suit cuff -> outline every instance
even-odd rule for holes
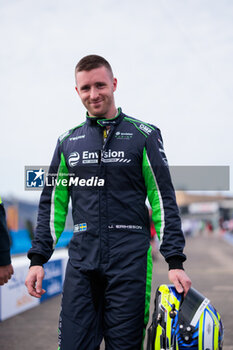
[[[175,269],[179,269],[184,270],[183,265],[184,258],[183,258],[180,256],[172,256],[166,259],[166,262],[167,260],[169,270]]]
[[[47,261],[47,260],[43,255],[37,254],[32,254],[30,258],[31,260],[30,268],[32,266],[43,266],[43,263],[44,265]]]

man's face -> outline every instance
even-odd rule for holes
[[[103,66],[87,71],[76,72],[76,90],[78,93],[84,106],[85,106],[88,111],[89,115],[94,116],[109,118],[114,117],[116,113],[116,109],[113,94],[116,89],[117,84],[117,80],[111,76],[111,74],[107,68]]]

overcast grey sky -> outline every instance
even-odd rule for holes
[[[0,0],[0,21],[1,63],[0,67],[1,145],[0,165],[1,169],[1,196],[11,195],[30,200],[38,197],[38,193],[24,192],[24,165],[49,165],[57,139],[64,131],[84,121],[85,111],[74,89],[74,68],[77,62],[82,56],[92,53],[101,54],[109,60],[118,79],[118,88],[115,95],[117,106],[121,106],[125,113],[156,125],[162,130],[165,148],[170,165],[229,165],[233,167],[232,149],[233,113],[233,2],[229,0],[161,0],[157,1],[119,0],[80,1],[76,0]],[[233,191],[233,179],[231,175],[231,191]]]

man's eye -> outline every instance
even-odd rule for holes
[[[105,87],[105,84],[104,83],[99,83],[95,85],[99,88],[101,88]]]
[[[87,86],[85,86],[80,89],[83,91],[88,91],[89,89],[89,87]]]

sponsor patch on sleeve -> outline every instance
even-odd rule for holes
[[[153,129],[148,126],[144,124],[140,124],[139,127],[140,129],[148,135],[150,135],[153,130]]]

